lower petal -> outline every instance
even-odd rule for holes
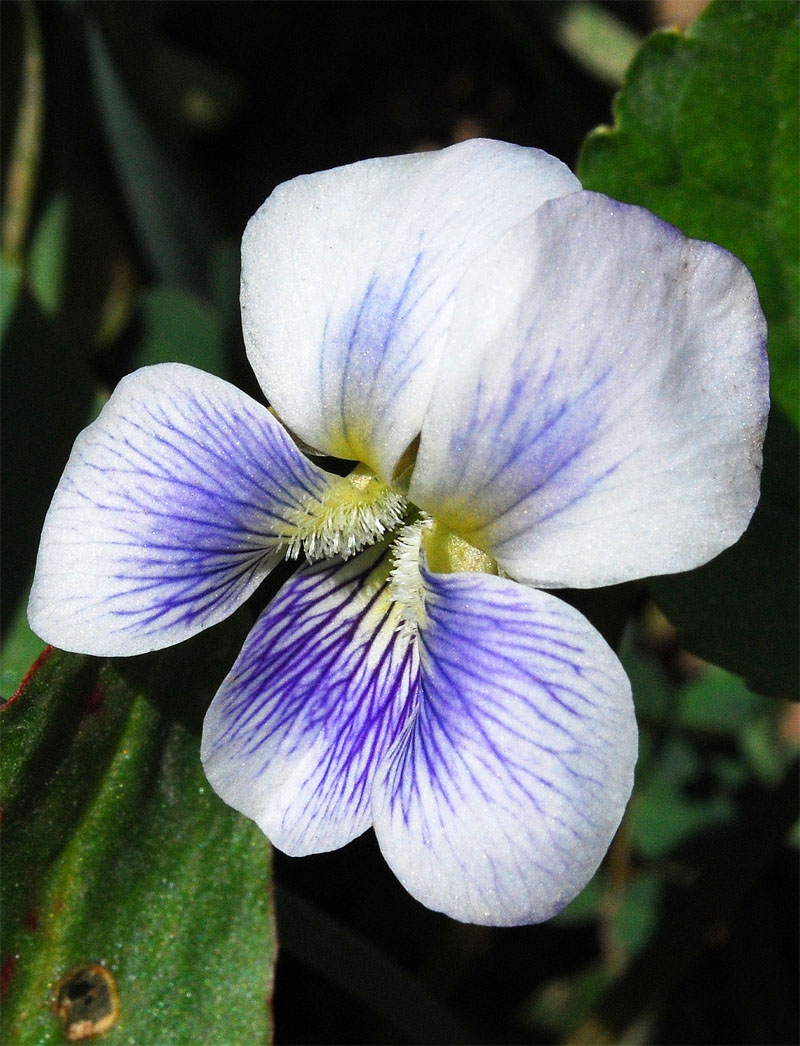
[[[227,382],[191,367],[168,363],[140,370],[122,381],[97,420],[79,435],[56,492],[44,525],[29,609],[30,626],[46,641],[60,648],[102,656],[137,654],[174,644],[225,618],[243,602],[282,556],[281,548],[308,504],[318,503],[333,479],[302,456],[269,410]]]
[[[492,925],[516,925],[541,921],[555,914],[585,886],[607,850],[630,795],[638,740],[629,683],[619,662],[600,635],[577,611],[554,597],[498,577],[469,574],[435,575],[425,572],[426,620],[420,631],[420,700],[418,712],[376,776],[373,798],[374,827],[384,855],[403,885],[424,904],[462,921]]]
[[[254,626],[237,661],[211,705],[204,724],[202,758],[211,785],[226,802],[257,822],[273,843],[287,854],[298,855],[335,849],[363,832],[371,823],[370,796],[375,769],[407,721],[416,698],[418,667],[415,645],[399,633],[400,619],[386,586],[391,559],[384,544],[347,561],[302,567],[282,589]]]

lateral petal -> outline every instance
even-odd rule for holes
[[[390,561],[385,542],[344,563],[337,561],[302,567],[284,586],[253,627],[240,656],[211,704],[205,720],[201,756],[210,784],[227,803],[256,821],[275,846],[292,856],[337,849],[370,827],[370,786],[377,766],[413,711],[417,693],[418,660],[413,642],[398,632],[399,616],[386,587]]]
[[[762,443],[768,408],[765,325],[752,279],[740,261],[713,244],[690,240],[645,210],[582,191],[545,204],[472,267],[458,291],[451,336],[461,350],[459,367],[442,368],[424,423],[408,498],[494,557],[510,576],[541,587],[588,587],[697,567],[734,542],[746,527],[758,499]]]
[[[246,599],[275,564],[303,506],[322,497],[331,479],[302,455],[267,409],[227,382],[189,366],[164,363],[140,370],[122,380],[96,421],[79,435],[46,517],[29,606],[30,627],[46,641],[64,649],[104,656],[137,654],[174,644],[227,617]]]
[[[426,624],[420,629],[420,707],[377,774],[372,794],[375,831],[384,856],[404,886],[424,904],[462,921],[491,925],[515,925],[545,920],[559,911],[589,881],[613,838],[631,791],[637,739],[630,687],[621,665],[603,639],[578,612],[555,597],[498,577],[468,573],[436,575],[425,572]]]
[[[251,364],[271,404],[288,427],[311,445],[336,456],[361,460],[388,483],[404,451],[419,433],[452,314],[452,294],[468,264],[547,199],[579,190],[579,182],[559,160],[537,150],[484,140],[471,140],[440,151],[368,160],[321,173],[299,177],[278,187],[248,224],[242,243],[242,309],[244,336]]]

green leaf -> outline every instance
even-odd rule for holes
[[[739,256],[751,268],[768,321],[773,397],[797,421],[798,238],[797,119],[798,7],[792,3],[743,1],[713,3],[686,33],[672,31],[651,36],[633,62],[615,108],[615,127],[596,130],[585,142],[578,172],[585,187],[646,207],[694,237],[717,242]],[[761,501],[742,541],[709,564],[689,574],[652,580],[651,590],[689,650],[745,678],[750,688],[768,695],[795,696],[798,690],[797,519],[797,430],[777,409],[773,409],[765,450]]]
[[[686,31],[659,32],[650,38],[634,60],[615,107],[615,127],[597,129],[585,141],[577,173],[585,187],[628,202],[643,205],[690,236],[719,243],[744,260],[754,277],[768,322],[773,396],[797,423],[799,406],[797,356],[799,280],[798,273],[798,6],[776,0],[717,1]]]
[[[602,872],[598,871],[585,887],[553,920],[555,925],[571,926],[589,922],[595,919],[602,904],[605,887],[605,877]]]
[[[4,713],[3,790],[5,840],[3,890],[5,1000],[3,1010],[3,1042],[15,1046],[64,1042],[51,1004],[58,985],[76,968],[101,963],[117,984],[120,1016],[103,1040],[108,1043],[171,1044],[221,1043],[242,1046],[268,1042],[271,1033],[269,1006],[275,951],[268,844],[257,828],[224,805],[206,783],[199,760],[199,730],[203,712],[243,639],[246,623],[239,616],[176,649],[136,658],[103,661],[52,650]]]
[[[195,366],[220,376],[229,376],[229,369],[224,349],[221,323],[216,309],[190,292],[162,286],[144,291],[141,298],[140,312],[143,323],[143,336],[135,353],[133,363],[135,367],[166,362],[179,362]]]

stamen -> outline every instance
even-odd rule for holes
[[[408,507],[407,502],[383,483],[363,465],[359,465],[350,475],[340,478],[327,489],[322,499],[309,499],[302,512],[297,512],[291,532],[286,537],[286,558],[297,558],[302,551],[310,562],[339,555],[346,559],[375,542],[402,523]]]
[[[416,521],[402,528],[393,542],[392,549],[393,565],[389,575],[389,587],[392,599],[399,611],[400,621],[397,630],[403,637],[410,638],[416,635],[424,613],[423,584],[420,568],[421,545],[424,533],[433,526],[433,520],[426,514],[422,513]]]

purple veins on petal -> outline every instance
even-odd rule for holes
[[[275,845],[289,853],[308,853],[340,846],[369,827],[371,786],[376,769],[415,709],[418,689],[418,658],[414,644],[400,634],[398,614],[388,595],[387,582],[390,559],[385,543],[349,560],[303,567],[286,583],[255,625],[237,661],[212,704],[204,726],[203,759],[209,780],[225,800],[258,822]]]
[[[243,602],[281,557],[287,533],[307,503],[322,498],[332,479],[301,455],[279,423],[262,406],[228,383],[190,367],[167,364],[141,370],[123,380],[96,422],[80,435],[55,495],[44,529],[29,613],[34,630],[56,646],[100,654],[132,654],[171,645],[224,618]]]
[[[373,789],[374,827],[386,859],[408,890],[428,906],[467,921],[502,925],[538,921],[555,913],[588,881],[606,850],[629,797],[636,752],[636,731],[628,682],[611,649],[577,611],[549,595],[494,576],[467,574],[433,575],[425,571],[426,615],[420,630],[420,696],[418,712],[383,763]]]

